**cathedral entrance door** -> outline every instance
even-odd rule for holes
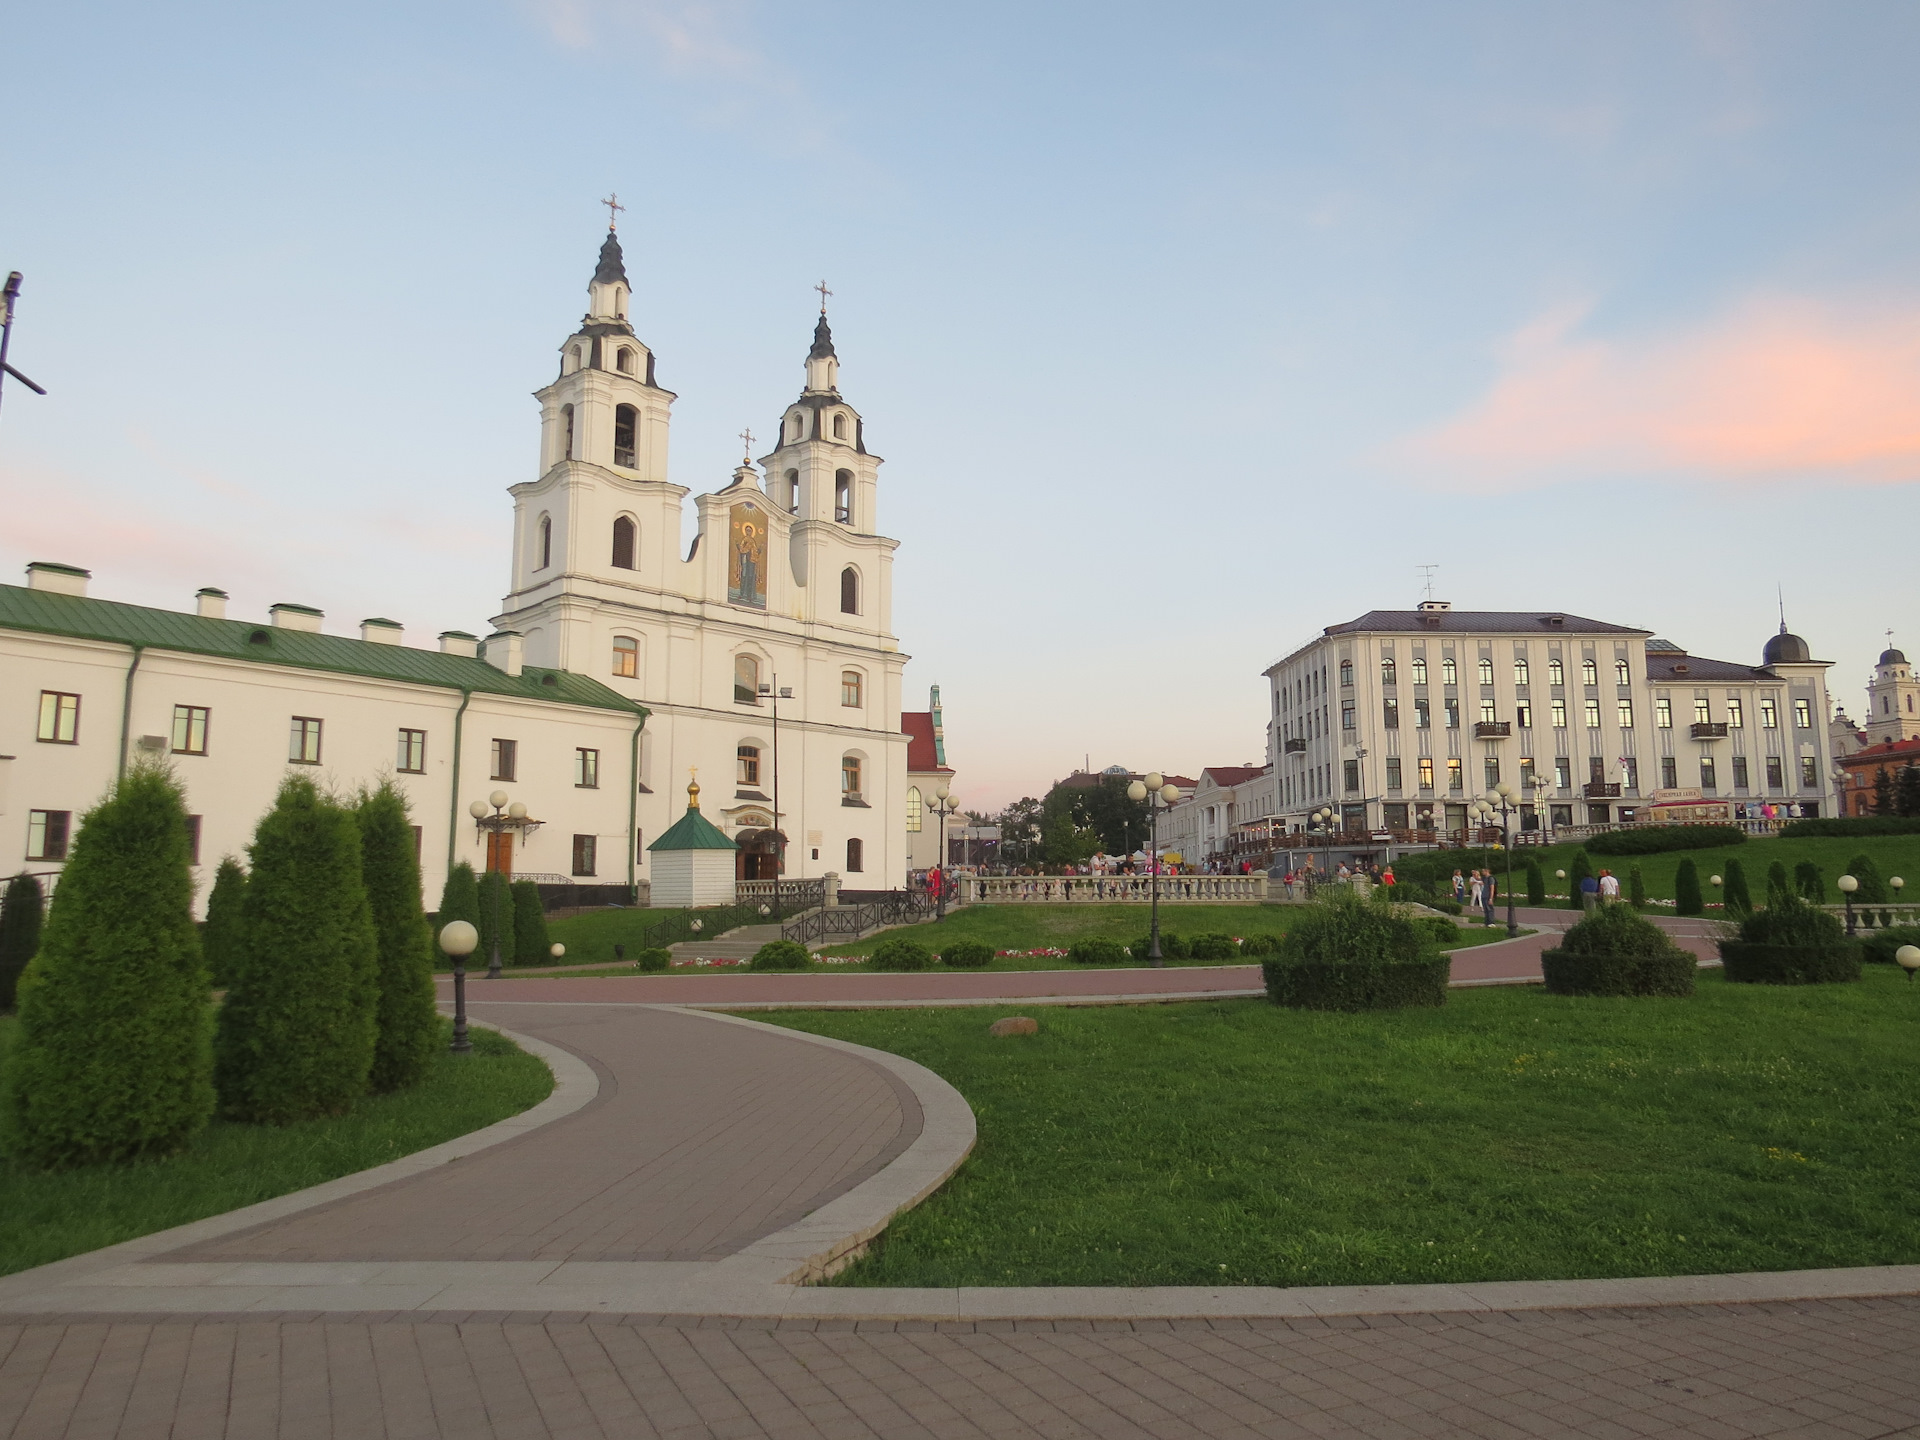
[[[485,868],[489,873],[495,871],[511,877],[512,872],[512,851],[513,831],[488,831],[487,836]]]

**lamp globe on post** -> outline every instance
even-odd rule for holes
[[[1920,946],[1903,945],[1895,952],[1895,960],[1905,971],[1909,984],[1913,981],[1916,970],[1920,970]]]
[[[1842,874],[1836,883],[1843,895],[1846,907],[1846,932],[1851,938],[1856,932],[1856,920],[1853,901],[1855,893],[1859,887],[1858,878],[1850,874]]]
[[[1518,933],[1512,875],[1512,836],[1510,818],[1518,813],[1519,796],[1515,788],[1503,781],[1496,784],[1488,798],[1497,805],[1501,821],[1503,849],[1505,853],[1505,887],[1507,906],[1507,927],[1509,938],[1516,938]]]
[[[550,956],[557,961],[565,956],[566,952],[565,944],[556,942],[550,946]]]
[[[471,1050],[465,1008],[465,960],[477,946],[479,938],[477,928],[468,921],[455,920],[442,927],[437,938],[439,947],[452,961],[454,989],[454,1023],[451,1047],[452,1053],[465,1053]]]

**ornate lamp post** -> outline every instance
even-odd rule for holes
[[[525,833],[543,822],[528,821],[526,805],[516,801],[510,803],[506,791],[494,790],[485,801],[476,800],[468,807],[478,829],[494,834],[515,831]],[[490,947],[488,979],[502,978],[502,958],[500,952],[500,938],[502,931],[502,893],[506,887],[506,872],[502,871],[504,883],[495,889],[492,943]],[[498,867],[489,862],[488,873],[494,872]],[[490,852],[488,859],[492,861],[494,857]]]
[[[1136,803],[1147,802],[1150,813],[1150,851],[1149,856],[1151,909],[1149,963],[1152,968],[1163,968],[1157,913],[1160,860],[1157,839],[1158,815],[1180,799],[1179,788],[1165,781],[1160,773],[1154,772],[1129,784],[1127,794]]]
[[[450,1049],[454,1053],[465,1053],[471,1050],[465,1008],[465,960],[477,945],[479,938],[477,928],[467,921],[454,920],[442,928],[438,937],[439,946],[452,962],[454,987],[454,1024]]]
[[[1854,896],[1860,885],[1857,878],[1849,874],[1844,874],[1838,878],[1837,884],[1843,895],[1846,908],[1846,933],[1850,938],[1856,934],[1856,919],[1853,902]]]
[[[1519,812],[1519,793],[1506,782],[1500,782],[1489,792],[1481,803],[1489,817],[1497,813],[1500,818],[1503,848],[1505,852],[1505,881],[1508,938],[1517,938],[1518,927],[1515,912],[1515,899],[1512,880],[1512,853],[1511,820]]]
[[[951,881],[948,873],[949,843],[947,828],[948,817],[959,812],[959,808],[950,795],[949,788],[944,785],[937,791],[934,809],[939,819],[940,850],[939,863],[940,882],[936,899],[937,920],[945,919],[947,894]]]

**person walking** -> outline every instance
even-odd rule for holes
[[[1461,870],[1457,869],[1452,874],[1452,887],[1453,899],[1458,903],[1464,903],[1467,897],[1465,885]]]
[[[1581,898],[1583,911],[1591,912],[1597,904],[1600,886],[1597,878],[1590,874],[1583,877],[1580,883]]]
[[[1488,870],[1483,873],[1481,894],[1484,920],[1486,927],[1492,927],[1495,923],[1496,882],[1494,872]]]
[[[1483,902],[1484,888],[1482,872],[1476,869],[1472,871],[1468,886],[1468,902],[1472,908],[1481,908]]]
[[[1609,870],[1603,869],[1600,874],[1598,887],[1601,904],[1613,903],[1619,899],[1620,885],[1618,878]]]

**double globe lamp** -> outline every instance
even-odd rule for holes
[[[1134,803],[1147,803],[1150,811],[1150,845],[1149,858],[1151,909],[1149,963],[1152,968],[1163,968],[1157,910],[1160,861],[1157,837],[1158,815],[1180,799],[1180,790],[1156,771],[1130,783],[1126,793]]]

